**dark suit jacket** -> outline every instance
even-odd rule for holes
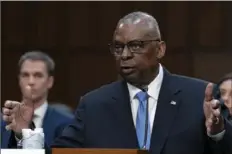
[[[213,151],[217,154],[223,153],[230,154],[232,153],[232,127],[226,120],[225,124],[226,132],[224,138],[219,142],[214,142],[207,136],[205,128],[205,122],[203,110],[204,91],[207,83],[203,81],[196,79],[170,74],[166,71],[164,71],[164,77],[159,96],[158,102],[152,133],[150,151],[153,154],[209,154]],[[66,128],[65,129],[61,137],[56,139],[53,147],[93,148],[138,148],[138,144],[137,140],[135,127],[133,122],[128,90],[125,81],[118,81],[107,85],[106,85],[89,93],[82,98],[79,106],[76,111],[75,122]],[[171,101],[175,101],[176,105],[169,104]]]
[[[70,116],[68,116],[56,110],[49,106],[48,107],[48,108],[45,115],[43,123],[43,127],[45,136],[45,139],[47,146],[50,146],[51,144],[57,136],[58,137],[62,132],[64,127],[71,123],[71,119],[72,120],[74,119]],[[1,137],[1,148],[15,148],[16,144],[15,138],[13,133],[11,131],[7,131],[5,128],[6,123],[2,121],[1,132],[2,132]]]

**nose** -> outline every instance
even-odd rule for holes
[[[34,76],[30,76],[29,79],[28,84],[30,85],[34,85],[35,84],[35,80]]]
[[[122,52],[121,57],[124,61],[125,60],[132,58],[133,56],[132,52],[129,50],[127,46],[125,46]]]

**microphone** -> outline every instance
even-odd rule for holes
[[[148,92],[148,87],[144,87],[140,89],[143,91],[144,92]]]
[[[220,105],[219,106],[220,111],[222,116],[226,118],[228,118],[230,114],[229,115],[229,110],[228,109],[224,103],[223,99],[221,97],[221,93],[219,87],[220,85],[219,84],[215,84],[213,90],[213,95],[214,99],[217,99],[218,100]]]

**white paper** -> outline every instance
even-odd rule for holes
[[[43,149],[1,149],[1,154],[45,154],[45,150]]]
[[[22,129],[22,137],[23,135],[22,144],[22,148],[25,149],[43,149],[44,147],[44,136],[43,129],[41,128],[36,128],[35,130],[27,129]]]

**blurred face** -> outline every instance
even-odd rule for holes
[[[150,83],[154,79],[156,75],[159,61],[163,56],[165,52],[165,42],[160,41],[156,38],[149,36],[149,30],[145,27],[139,24],[122,24],[117,27],[114,35],[113,42],[111,45],[111,51],[115,56],[117,68],[121,76],[128,82],[134,85],[146,85]]]
[[[52,86],[53,84],[53,77],[48,75],[48,73],[46,65],[43,61],[37,60],[25,60],[22,65],[21,68],[19,76],[19,85],[24,99],[30,100],[33,101],[39,101],[43,99],[46,99],[48,91]],[[31,87],[31,91],[28,90],[27,86],[29,86]]]
[[[230,112],[232,116],[232,80],[230,79],[227,80],[223,82],[222,83],[220,86],[221,97],[224,101],[226,106],[227,106],[230,111]]]

